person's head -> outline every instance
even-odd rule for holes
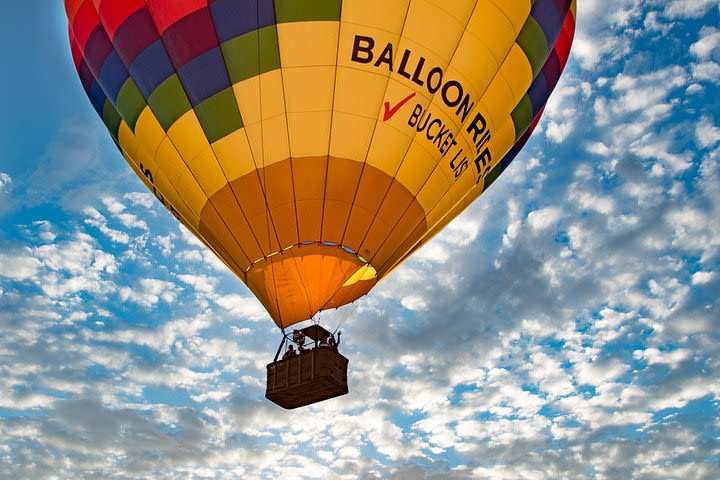
[[[290,347],[287,349],[291,351],[294,350],[294,348],[292,344],[288,346]]]

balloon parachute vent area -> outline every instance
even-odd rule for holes
[[[292,409],[348,394],[347,378],[348,359],[330,347],[319,347],[292,357],[272,363],[267,366],[267,381],[266,398],[286,409]]]

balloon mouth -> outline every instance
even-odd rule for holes
[[[336,308],[351,302],[364,295],[377,283],[377,271],[370,263],[351,248],[330,242],[304,242],[277,251],[254,262],[245,273],[248,285],[270,314],[278,327],[284,328],[311,318],[321,311]]]
[[[351,248],[334,242],[310,241],[306,241],[298,244],[292,245],[276,251],[255,260],[244,270],[245,275],[257,264],[267,260],[267,259],[277,255],[281,255],[286,252],[295,248],[304,246],[315,245],[331,247],[338,247],[350,254],[357,256],[358,260],[364,264],[365,264],[366,270],[374,272],[372,276],[377,276],[377,272],[370,264],[370,262],[357,252]],[[371,278],[370,276],[365,279]]]

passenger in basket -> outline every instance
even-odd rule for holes
[[[328,339],[328,345],[336,350],[337,350],[340,343],[340,337],[342,332],[338,332],[338,337],[336,342],[334,335],[335,334],[331,335]]]
[[[294,329],[292,333],[292,341],[299,346],[301,354],[305,349],[303,348],[305,343],[306,337],[306,335],[298,330],[299,329]]]
[[[288,349],[285,353],[282,358],[283,360],[286,359],[290,358],[296,355],[297,353],[294,348],[292,344],[290,345],[289,345]]]

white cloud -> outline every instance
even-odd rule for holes
[[[611,49],[615,46],[615,42],[609,39],[606,39],[601,43],[582,32],[577,32],[572,46],[573,56],[579,59],[583,67],[590,69],[594,68],[598,64],[603,53]]]
[[[0,407],[8,409],[19,410],[19,411],[43,408],[51,406],[56,399],[52,396],[34,392],[21,394],[10,392],[6,392],[6,394],[0,396]]]
[[[598,387],[618,378],[628,370],[628,366],[617,359],[598,359],[594,361],[586,362],[575,366],[575,370],[579,383]]]
[[[126,212],[126,206],[121,203],[112,197],[104,197],[101,199],[104,204],[113,218],[117,220],[124,226],[127,228],[136,228],[144,230],[148,229],[146,222],[137,218],[137,216]]]
[[[38,227],[39,231],[38,235],[40,239],[48,243],[53,242],[57,237],[53,230],[53,226],[50,222],[45,220],[32,222],[34,226]]]
[[[672,367],[676,367],[680,363],[691,357],[691,352],[687,349],[678,349],[667,351],[662,351],[656,348],[649,348],[645,350],[634,351],[633,357],[646,361],[649,365],[656,364],[666,364]]]
[[[162,300],[166,303],[171,303],[175,301],[181,288],[173,283],[159,279],[147,278],[139,279],[137,286],[133,288],[127,287],[121,287],[119,291],[119,296],[122,301],[130,301],[148,309],[152,307]]]
[[[114,256],[97,248],[93,238],[83,233],[76,233],[73,238],[54,243],[48,243],[34,247],[29,247],[10,253],[0,253],[0,276],[16,280],[29,280],[42,290],[47,296],[56,298],[85,292],[97,294],[108,291],[113,287],[109,277],[117,271],[117,263]],[[56,238],[52,235],[44,235],[44,241],[52,241]]]
[[[215,303],[234,316],[252,321],[268,320],[269,316],[258,300],[254,297],[249,297],[236,294],[229,294],[227,295],[219,295],[214,298]]]
[[[481,222],[475,219],[462,217],[457,219],[458,221],[451,222],[437,237],[450,245],[462,247],[470,245],[477,237],[481,228]]]
[[[205,393],[191,397],[195,402],[202,403],[208,401],[221,401],[227,398],[231,395],[231,391],[227,390],[220,390],[216,391],[206,392]]]
[[[700,60],[709,60],[712,54],[720,49],[720,29],[713,27],[703,27],[700,32],[700,36],[699,40],[690,46],[690,51],[694,56]]]
[[[110,213],[114,215],[118,214],[126,210],[126,207],[115,199],[116,198],[106,196],[101,199],[102,202]]]
[[[418,251],[413,256],[415,260],[444,264],[450,259],[451,251],[448,246],[443,244],[440,238],[434,239],[436,240],[425,245]]]
[[[531,364],[528,368],[530,377],[538,383],[541,390],[555,396],[563,396],[573,393],[575,389],[570,376],[562,367],[559,361],[540,351],[537,351],[530,354]]]
[[[183,341],[196,335],[211,325],[210,321],[206,315],[199,315],[192,318],[175,320],[167,322],[160,329],[144,328],[131,328],[109,332],[86,333],[89,337],[104,341],[147,346],[159,351],[167,351],[179,341]]]
[[[184,250],[179,252],[176,256],[178,260],[182,261],[183,263],[196,262],[198,263],[203,261],[204,258],[202,252],[199,250]]]
[[[596,155],[600,155],[602,157],[607,157],[610,153],[610,149],[602,142],[589,142],[586,147],[587,151]]]
[[[174,234],[171,234],[163,236],[159,235],[152,238],[152,241],[159,246],[161,251],[162,255],[166,257],[170,255],[174,248],[174,244],[173,240],[176,238]]]
[[[7,191],[12,180],[10,176],[8,174],[0,172],[0,193]]]
[[[674,0],[671,2],[667,3],[664,9],[664,15],[670,18],[699,18],[715,7],[716,9],[717,5],[716,0]]]
[[[193,287],[197,292],[210,293],[214,291],[215,284],[217,283],[217,279],[203,275],[196,275],[182,274],[177,276],[182,282],[187,284]]]
[[[712,61],[708,61],[695,64],[692,65],[692,76],[696,81],[719,82],[720,80],[720,64]]]
[[[687,74],[681,66],[669,66],[659,70],[638,76],[623,74],[618,75],[613,82],[612,89],[619,96],[614,99],[615,112],[623,114],[633,112],[647,111],[658,105],[662,105],[672,90],[687,84],[688,78]]]
[[[564,143],[574,131],[577,125],[577,105],[582,102],[587,100],[592,90],[591,84],[583,83],[578,86],[566,77],[561,77],[559,82],[547,103],[543,117],[543,121],[548,123],[545,129],[545,134],[548,139],[555,143]]]
[[[652,172],[661,176],[666,169],[673,173],[686,170],[692,166],[693,157],[691,151],[678,149],[681,132],[676,128],[659,128],[658,125],[667,120],[675,111],[679,102],[677,98],[682,88],[687,88],[691,78],[684,67],[676,65],[667,65],[654,71],[638,74],[620,74],[610,82],[611,91],[608,95],[598,97],[594,103],[595,124],[601,131],[602,144],[610,154],[621,155],[629,153],[654,162]],[[595,143],[593,153],[603,152],[604,148]]]
[[[695,134],[698,145],[703,148],[713,148],[720,140],[720,128],[714,125],[712,119],[708,116],[702,116],[696,125]]]
[[[685,92],[688,94],[698,94],[703,92],[705,88],[701,85],[697,83],[692,83],[694,84],[689,85]]]
[[[89,216],[90,218],[85,219],[85,223],[97,228],[113,242],[123,244],[130,244],[130,236],[126,233],[109,227],[106,219],[97,209],[88,206],[83,212],[84,214]]]
[[[72,274],[79,274],[86,273],[90,270],[104,271],[112,274],[118,268],[112,255],[96,248],[94,239],[87,234],[77,233],[73,239],[49,245],[40,246],[36,250],[38,258],[42,261],[45,266],[52,270],[59,271],[66,271]]]
[[[196,388],[203,389],[207,384],[218,376],[221,373],[217,371],[207,372],[199,372],[186,368],[170,365],[164,365],[159,368],[144,368],[134,367],[128,370],[125,376],[127,380],[143,386],[164,386],[170,388]]]
[[[572,132],[574,128],[574,123],[569,121],[562,123],[558,123],[551,121],[548,125],[546,129],[546,134],[549,139],[555,143],[562,143],[569,137]]]
[[[699,271],[692,274],[692,285],[704,285],[709,283],[715,278],[716,274],[715,272]]]
[[[717,396],[720,392],[720,385],[716,378],[707,378],[701,375],[689,375],[682,378],[677,378],[676,381],[662,389],[657,390],[648,400],[648,408],[653,411],[657,411],[672,408],[681,408],[685,406],[690,402],[708,396]]]
[[[668,34],[673,25],[664,23],[660,20],[659,16],[659,12],[655,11],[650,11],[645,14],[645,18],[643,20],[643,26],[647,32],[659,32],[664,35]]]
[[[427,309],[427,302],[422,297],[415,295],[411,295],[401,298],[401,304],[407,309],[413,311],[422,311]]]
[[[573,188],[569,196],[570,200],[577,202],[578,207],[583,210],[591,211],[595,211],[603,215],[609,215],[616,211],[616,202],[612,197],[587,191],[581,191],[578,186],[577,188]]]
[[[631,50],[627,36],[629,25],[643,16],[643,6],[639,0],[588,0],[583,2],[578,2],[577,9],[577,27],[576,34],[572,49],[572,55],[580,60],[581,65],[586,69],[593,69],[598,67],[605,56],[614,59],[626,54]]]
[[[35,277],[40,269],[41,263],[38,259],[32,256],[28,248],[23,251],[8,253],[0,253],[0,265],[3,265],[0,269],[0,276],[14,280],[26,280]]]
[[[141,206],[147,209],[151,209],[155,205],[157,201],[153,195],[147,192],[132,192],[124,194],[123,198],[124,198],[130,201],[132,205],[137,206]]]
[[[530,228],[535,231],[543,230],[556,225],[558,221],[561,217],[561,213],[559,209],[554,207],[548,207],[528,213],[527,222]]]

